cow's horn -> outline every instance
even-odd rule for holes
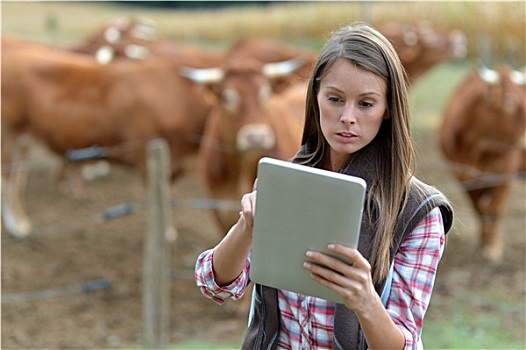
[[[491,85],[493,85],[499,83],[501,79],[499,74],[495,71],[490,69],[485,66],[482,66],[478,69],[478,73],[481,79],[485,82]]]
[[[510,73],[510,77],[511,81],[518,85],[525,85],[525,74],[526,73],[515,70],[514,70]]]
[[[219,68],[193,68],[184,66],[180,68],[179,73],[180,75],[189,79],[197,83],[214,83],[218,82],[222,80],[224,76],[224,71]]]
[[[297,59],[293,59],[285,61],[272,63],[266,63],[263,67],[263,74],[268,77],[275,77],[286,76],[292,73],[300,67],[304,65],[305,60],[295,58]]]
[[[104,37],[107,42],[110,43],[114,44],[121,40],[121,34],[119,30],[114,27],[110,27],[106,29],[104,33]]]
[[[101,47],[96,51],[95,56],[96,61],[101,64],[107,64],[113,60],[114,56],[114,49],[110,46],[106,45]]]
[[[132,30],[131,34],[134,38],[141,39],[147,41],[154,41],[157,37],[157,31],[156,27],[146,24],[141,23],[136,25],[135,25]]]

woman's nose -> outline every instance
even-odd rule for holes
[[[355,113],[354,108],[350,107],[346,107],[342,112],[342,114],[340,117],[340,122],[344,123],[345,124],[354,124],[356,121]]]

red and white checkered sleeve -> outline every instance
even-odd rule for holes
[[[250,258],[247,258],[244,268],[240,275],[229,285],[225,286],[218,286],[216,282],[213,270],[213,256],[214,250],[210,249],[200,254],[197,259],[194,274],[197,286],[198,286],[204,296],[213,300],[220,305],[228,299],[239,300],[243,295],[247,287],[249,280]]]
[[[395,257],[395,262],[390,296],[387,305],[388,312],[393,320],[402,331],[406,339],[405,349],[418,349],[422,326],[424,317],[429,305],[439,262],[444,251],[445,235],[441,213],[439,208],[434,208],[403,241],[399,250]]]

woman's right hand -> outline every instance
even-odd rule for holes
[[[226,235],[216,247],[213,256],[213,270],[216,283],[220,286],[225,286],[231,284],[243,271],[252,243],[252,231],[254,220],[255,209],[256,191],[244,195],[241,200],[241,205],[242,209],[238,220],[231,228]]]
[[[256,207],[256,199],[257,191],[253,191],[244,195],[241,200],[241,205],[242,209],[240,213],[240,219],[244,224],[244,229],[252,229],[254,224],[254,218]]]

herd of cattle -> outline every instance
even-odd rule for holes
[[[316,54],[269,38],[242,38],[223,52],[212,52],[158,38],[155,25],[146,20],[120,19],[107,24],[81,44],[68,48],[60,48],[10,37],[2,36],[2,99],[1,112],[2,134],[2,217],[4,225],[11,235],[21,238],[30,235],[33,229],[24,207],[23,196],[28,167],[18,166],[27,153],[28,137],[36,139],[62,158],[69,151],[97,145],[104,148],[107,160],[135,167],[145,176],[145,144],[153,138],[164,138],[170,146],[173,180],[188,171],[188,160],[197,158],[205,187],[211,199],[237,199],[251,189],[256,175],[257,161],[264,156],[286,159],[292,157],[299,147],[302,131],[306,85]],[[483,255],[498,260],[502,250],[497,225],[503,213],[504,201],[513,175],[524,167],[524,137],[526,125],[524,73],[505,68],[494,71],[484,68],[467,77],[453,94],[444,115],[440,136],[440,145],[455,174],[465,186],[481,219]],[[466,53],[466,40],[463,33],[439,31],[426,24],[403,24],[387,23],[377,26],[393,43],[411,80],[415,80],[434,65],[453,58],[463,58]],[[223,232],[238,218],[236,211],[216,209],[214,213]],[[502,175],[497,182],[488,180],[488,175]]]

